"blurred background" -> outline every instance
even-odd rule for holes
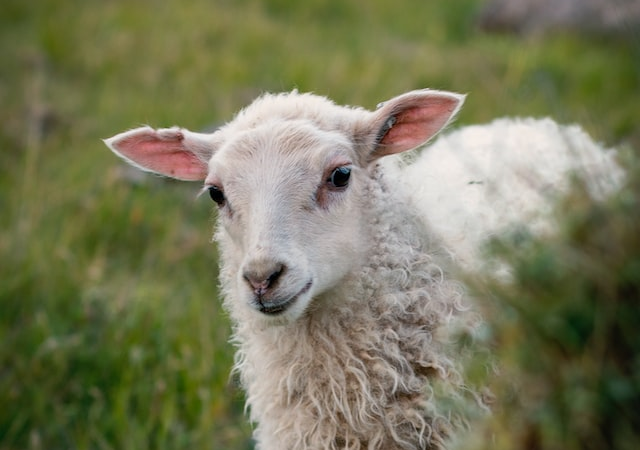
[[[142,123],[158,127],[177,125],[200,131],[224,122],[261,92],[297,89],[327,95],[339,103],[374,107],[377,103],[408,90],[426,87],[468,93],[467,102],[454,126],[485,122],[501,116],[551,116],[562,123],[581,123],[594,138],[611,146],[640,149],[640,9],[636,0],[583,1],[576,10],[575,1],[387,0],[184,0],[3,0],[0,6],[0,334],[0,450],[48,449],[252,449],[241,391],[229,373],[233,357],[228,319],[221,309],[217,291],[217,254],[211,238],[214,217],[209,200],[197,197],[198,184],[176,183],[129,171],[100,140]],[[551,435],[525,427],[516,440],[521,448],[589,448],[551,438],[572,434],[552,428]],[[628,405],[637,400],[640,375],[639,344],[619,357],[631,362],[617,388]],[[626,317],[637,317],[638,257],[631,253],[631,287],[622,293],[630,302]],[[621,210],[629,220],[614,229],[636,235],[637,204],[626,202]],[[535,415],[518,422],[543,426],[558,416],[537,420]],[[515,417],[525,417],[527,405],[514,405]],[[567,359],[565,352],[544,367],[556,367]],[[635,339],[635,331],[611,339]],[[507,340],[517,337],[510,322]],[[621,412],[617,404],[605,414]],[[515,368],[523,358],[512,357]],[[558,410],[569,411],[561,401]]]

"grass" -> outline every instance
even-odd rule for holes
[[[640,175],[637,155],[622,158],[628,167],[630,177],[624,188],[604,201],[591,197],[583,184],[590,180],[580,180],[570,194],[558,204],[556,212],[560,224],[555,235],[542,238],[519,234],[515,249],[511,237],[495,239],[491,254],[513,267],[513,280],[478,278],[469,283],[472,291],[491,300],[484,303],[489,320],[484,335],[489,338],[493,352],[488,360],[480,353],[474,364],[469,364],[469,379],[478,377],[488,383],[498,399],[493,414],[481,425],[476,426],[470,438],[461,449],[612,449],[631,450],[640,444],[640,334],[636,331],[640,318]],[[487,363],[495,362],[499,375],[486,371]]]
[[[250,429],[243,415],[241,394],[229,376],[233,350],[227,342],[230,327],[217,295],[215,247],[209,242],[213,216],[208,201],[195,199],[198,186],[163,181],[152,177],[133,178],[99,140],[141,123],[199,129],[224,121],[260,92],[298,89],[328,95],[339,102],[373,107],[380,101],[410,89],[429,87],[470,93],[458,124],[482,122],[503,115],[551,115],[565,122],[581,122],[598,140],[640,148],[637,95],[640,90],[640,42],[620,39],[566,35],[531,38],[481,34],[472,24],[480,1],[425,2],[421,0],[323,1],[158,1],[5,0],[0,8],[0,192],[0,400],[0,449],[136,449],[251,448]]]

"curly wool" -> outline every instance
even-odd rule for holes
[[[433,397],[433,383],[441,383],[451,396],[464,388],[453,359],[449,358],[445,349],[446,336],[443,328],[463,310],[461,286],[447,280],[430,255],[432,243],[425,241],[426,231],[397,193],[387,188],[379,169],[371,179],[362,197],[367,203],[362,209],[369,211],[371,244],[368,264],[355,272],[336,289],[322,295],[302,319],[286,325],[265,327],[263,323],[245,315],[231,299],[225,304],[235,319],[234,341],[238,347],[235,368],[246,391],[252,420],[258,423],[255,434],[260,449],[425,449],[442,448],[452,429],[452,420]],[[226,291],[232,291],[233,275],[223,267],[221,281]]]

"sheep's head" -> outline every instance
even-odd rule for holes
[[[448,123],[462,104],[463,96],[445,92],[423,90],[408,93],[385,102],[375,112],[338,106],[321,97],[295,93],[263,96],[239,114],[233,121],[211,134],[201,134],[177,128],[155,130],[145,127],[123,133],[104,141],[115,153],[142,169],[179,179],[204,181],[204,189],[219,208],[218,238],[223,252],[223,262],[235,308],[250,309],[266,318],[280,322],[292,321],[308,311],[313,299],[332,289],[355,268],[360,267],[366,255],[366,212],[362,211],[362,191],[378,158],[414,148],[426,142]]]

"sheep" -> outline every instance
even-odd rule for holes
[[[121,158],[142,169],[181,180],[200,181],[218,209],[215,237],[220,253],[220,281],[224,305],[233,322],[233,342],[237,348],[234,368],[243,386],[258,449],[445,449],[466,421],[450,400],[478,396],[462,379],[454,332],[471,317],[463,286],[446,269],[450,256],[472,267],[482,262],[476,250],[484,236],[498,232],[497,221],[471,224],[479,230],[467,242],[460,238],[472,221],[493,207],[491,197],[474,194],[479,206],[466,201],[467,191],[482,189],[491,192],[493,163],[503,154],[521,145],[523,155],[537,134],[549,135],[547,122],[493,124],[443,137],[408,166],[402,157],[431,139],[455,117],[466,96],[428,89],[408,92],[380,104],[376,110],[339,106],[324,97],[301,93],[265,94],[237,114],[233,120],[211,133],[197,133],[182,128],[154,129],[146,126],[125,132],[104,141]],[[557,145],[565,154],[568,146],[559,144],[560,128],[546,145],[552,150]],[[463,163],[466,149],[481,162],[479,166]],[[507,186],[517,178],[518,170],[495,186]],[[520,183],[509,198],[510,207],[518,197]],[[483,151],[493,158],[482,162]],[[503,133],[514,133],[505,143]],[[518,131],[528,138],[519,142]]]

